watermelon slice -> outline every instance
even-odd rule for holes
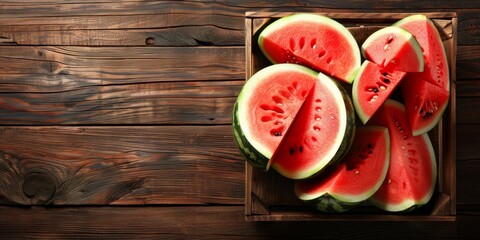
[[[343,212],[349,210],[363,201],[369,198],[376,192],[383,182],[387,173],[390,157],[390,142],[387,128],[376,126],[369,126],[357,128],[354,141],[344,161],[333,170],[327,174],[305,180],[297,181],[295,185],[295,192],[298,198],[320,210],[326,212]]]
[[[423,134],[418,136],[412,136],[410,128],[407,121],[405,109],[402,104],[393,100],[387,100],[374,116],[370,120],[370,124],[380,125],[388,128],[391,142],[391,156],[389,168],[386,178],[382,185],[374,195],[370,199],[373,204],[382,209],[395,212],[411,210],[428,202],[432,196],[435,188],[437,171],[435,154],[430,140],[427,134]]]
[[[243,87],[238,97],[234,107],[233,122],[233,128],[234,138],[241,153],[244,157],[252,166],[265,170],[269,168],[269,161],[283,138],[308,94],[317,80],[318,73],[303,66],[292,64],[278,64],[270,66],[259,71],[250,78]]]
[[[349,83],[353,81],[356,73],[361,64],[360,53],[356,40],[344,26],[334,20],[327,17],[314,14],[305,13],[303,14],[295,14],[281,18],[270,24],[261,32],[258,39],[258,43],[263,53],[272,63],[297,63],[314,69]]]
[[[352,89],[352,98],[356,112],[364,125],[392,93],[406,73],[401,71],[395,71],[388,68],[384,68],[370,61],[366,60],[362,65],[354,81]]]
[[[280,145],[272,160],[272,167],[285,177],[293,179],[302,179],[310,177],[318,173],[327,166],[336,163],[346,153],[350,146],[353,139],[355,128],[355,115],[352,102],[344,89],[333,79],[321,73],[313,89],[306,98],[304,103],[297,116]]]
[[[419,79],[412,75],[408,75],[401,83],[401,90],[405,105],[408,123],[411,127],[413,136],[417,136],[426,133],[436,126],[440,120],[448,104],[449,96],[449,92],[443,88],[426,81]]]
[[[413,35],[400,27],[390,26],[378,30],[368,37],[362,45],[362,53],[365,58],[383,67],[389,67],[394,70],[408,72],[422,72],[424,69],[424,62],[422,52],[419,44],[416,40]]]
[[[411,74],[417,79],[423,79],[439,86],[449,91],[450,87],[450,80],[448,64],[445,50],[439,33],[433,22],[429,18],[424,15],[412,15],[397,22],[395,25],[407,30],[414,36],[420,45],[424,56],[424,61],[425,65],[423,73],[419,73]]]

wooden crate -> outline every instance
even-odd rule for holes
[[[340,214],[328,214],[317,211],[307,206],[296,198],[293,189],[293,181],[285,178],[278,174],[273,169],[267,172],[252,168],[249,164],[246,164],[246,194],[245,213],[247,221],[361,221],[365,220],[378,221],[456,221],[456,176],[455,153],[455,82],[456,42],[457,20],[456,13],[448,12],[436,12],[434,13],[423,13],[433,20],[442,36],[450,67],[451,79],[451,93],[449,105],[439,125],[429,133],[434,146],[438,163],[438,179],[434,195],[429,203],[418,210],[408,213],[389,213],[378,209],[368,203],[364,203],[348,212]],[[330,17],[345,25],[353,34],[360,46],[372,32],[387,26],[413,13],[335,13],[319,11],[315,13]],[[291,12],[247,12],[245,21],[246,27],[246,80],[255,73],[270,64],[260,51],[257,42],[258,33],[267,25],[276,19],[293,13]]]

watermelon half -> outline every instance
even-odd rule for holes
[[[259,35],[258,42],[260,48],[266,57],[273,63],[297,63],[314,69],[349,83],[353,81],[356,73],[361,64],[360,53],[357,42],[350,32],[341,24],[327,17],[314,14],[304,13],[302,14],[295,14],[281,18],[268,25]]]
[[[410,32],[416,39],[420,45],[424,58],[424,71],[421,73],[411,73],[417,79],[423,79],[441,87],[448,91],[450,87],[450,80],[448,64],[445,50],[439,33],[433,22],[429,18],[424,15],[412,15],[401,20],[394,24],[394,25],[402,28]]]
[[[239,149],[244,158],[253,166],[264,170],[268,170],[270,160],[281,141],[287,132],[293,120],[296,116],[305,99],[317,80],[318,73],[312,70],[302,66],[294,64],[276,64],[265,68],[256,73],[246,82],[241,91],[234,106],[233,119],[233,130],[234,138]]]
[[[376,193],[370,198],[371,202],[378,207],[385,210],[394,212],[411,210],[419,206],[426,204],[431,198],[435,189],[437,172],[436,160],[433,148],[430,140],[427,134],[423,134],[418,136],[413,136],[407,121],[404,105],[394,100],[387,100],[374,116],[370,120],[369,124],[379,125],[387,127],[389,131],[391,146],[391,154],[390,163],[387,175],[383,183]]]
[[[295,185],[295,192],[298,198],[321,211],[328,212],[343,212],[348,210],[369,198],[376,192],[383,182],[387,173],[390,157],[390,143],[388,129],[384,127],[374,126],[357,128],[354,141],[344,161],[340,164],[332,171],[327,174],[305,180],[297,181]]]
[[[352,142],[355,131],[355,115],[352,102],[344,89],[333,79],[321,73],[320,73],[317,81],[312,90],[308,95],[304,103],[287,133],[280,145],[272,160],[272,167],[285,177],[293,179],[302,179],[310,177],[318,173],[328,166],[333,164],[340,160],[348,150]]]
[[[436,126],[442,117],[445,110],[448,104],[449,96],[449,91],[448,91],[441,87],[433,84],[429,82],[418,79],[413,75],[409,75],[401,82],[401,91],[404,101],[408,122],[411,127],[413,136],[420,135],[426,133]]]
[[[352,98],[356,112],[359,117],[364,124],[370,119],[377,110],[391,94],[406,74],[405,72],[392,70],[388,67],[384,68],[370,61],[366,60],[362,65],[354,81],[352,89]]]
[[[408,72],[422,72],[424,69],[424,61],[421,49],[419,44],[412,34],[400,27],[390,26],[378,30],[368,37],[362,45],[362,53],[365,58],[383,67],[389,67],[394,70]]]

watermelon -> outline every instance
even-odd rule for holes
[[[424,58],[424,71],[421,73],[411,73],[418,79],[423,79],[441,87],[448,91],[450,88],[450,80],[448,64],[445,50],[439,33],[433,22],[428,17],[419,14],[410,16],[403,19],[394,24],[394,25],[402,28],[410,32],[416,39],[420,45]]]
[[[318,73],[312,70],[302,66],[294,64],[277,64],[265,68],[259,71],[250,78],[243,87],[234,106],[233,117],[233,132],[235,141],[243,156],[252,166],[268,171],[270,159],[282,140],[305,99],[317,80]]]
[[[258,38],[258,43],[261,50],[268,59],[273,63],[295,63],[303,65],[322,72],[331,76],[349,83],[352,82],[361,63],[360,51],[357,42],[350,32],[342,25],[334,20],[324,16],[307,13],[295,14],[281,18],[268,25],[260,34]]]
[[[436,126],[440,120],[448,104],[449,96],[449,92],[443,88],[426,81],[421,80],[412,75],[407,75],[407,77],[402,81],[400,89],[404,100],[408,122],[411,127],[413,136],[417,136],[426,133]]]
[[[387,173],[390,157],[390,143],[388,129],[384,127],[374,126],[357,128],[354,141],[344,161],[329,173],[313,178],[296,181],[295,186],[295,192],[298,198],[310,205],[321,211],[328,212],[343,212],[349,210],[360,203],[369,198],[376,192],[383,182]]]
[[[352,102],[344,89],[333,79],[321,73],[320,73],[317,81],[312,90],[308,95],[303,105],[274,156],[272,160],[272,167],[278,172],[287,178],[296,179],[302,179],[310,177],[319,173],[327,167],[337,162],[348,150],[352,142],[355,131],[355,115]]]
[[[382,209],[394,212],[411,210],[427,203],[433,195],[436,183],[436,175],[437,171],[435,154],[430,140],[427,134],[423,134],[418,136],[413,136],[407,121],[405,108],[403,104],[389,99],[384,104],[370,120],[369,124],[379,125],[388,127],[391,145],[391,154],[390,163],[387,175],[379,190],[369,199],[373,204]]]
[[[408,72],[422,72],[424,69],[424,61],[421,49],[419,44],[412,34],[400,27],[390,26],[378,30],[368,37],[362,45],[362,53],[365,58],[383,67],[389,67],[394,70]]]
[[[372,62],[365,60],[360,69],[355,79],[352,89],[352,98],[356,112],[360,119],[365,124],[370,119],[377,110],[391,94],[405,75],[405,72],[392,70],[390,67],[384,68]]]

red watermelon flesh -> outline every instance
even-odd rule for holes
[[[426,81],[416,78],[412,75],[408,75],[401,83],[401,90],[406,110],[407,118],[408,122],[411,127],[413,136],[420,135],[426,133],[436,126],[440,120],[448,104],[449,96],[449,92],[443,88]]]
[[[254,74],[246,83],[243,87],[237,99],[234,117],[234,128],[236,135],[237,144],[243,155],[255,166],[267,170],[269,167],[269,161],[283,138],[302,105],[305,99],[317,80],[318,73],[312,70],[302,66],[293,64],[276,64],[265,68]]]
[[[406,73],[401,71],[396,71],[389,68],[390,67],[384,68],[370,61],[366,60],[362,65],[353,84],[352,93],[352,98],[357,114],[363,123],[366,123],[391,94],[400,82]]]
[[[422,52],[419,44],[414,37],[414,36],[400,27],[390,26],[378,30],[368,37],[362,45],[362,52],[365,58],[383,67],[389,67],[394,70],[408,72],[422,72],[424,69],[424,62]]]
[[[357,128],[353,144],[343,162],[337,166],[334,170],[325,175],[321,175],[317,177],[296,182],[295,189],[296,195],[302,200],[312,204],[320,210],[325,211],[343,212],[350,209],[348,208],[367,199],[377,191],[386,176],[390,159],[390,144],[388,132],[387,128],[376,126],[369,126]],[[329,204],[330,202],[323,201],[325,197],[331,197],[335,199],[335,204]]]
[[[355,126],[354,121],[354,113],[351,101],[347,94],[339,84],[334,80],[320,73],[319,78],[314,87],[306,99],[295,119],[272,159],[272,167],[284,176],[293,179],[303,179],[314,175],[324,169],[327,165],[335,163],[349,148],[353,139]]]
[[[314,14],[295,14],[281,18],[270,24],[259,35],[258,42],[262,51],[269,60],[274,63],[294,63],[303,65],[324,73],[349,83],[352,82],[360,65],[360,52],[356,41],[349,31],[339,23],[327,17]]]
[[[449,91],[450,86],[449,69],[445,50],[439,33],[433,22],[429,18],[424,15],[412,15],[401,20],[395,24],[395,25],[405,29],[411,33],[416,38],[419,43],[423,53],[425,66],[424,67],[424,72],[411,74],[418,79],[423,79],[439,86]]]
[[[372,203],[382,209],[389,211],[405,211],[427,203],[430,199],[435,188],[437,171],[435,155],[429,138],[427,134],[423,134],[418,136],[413,136],[407,120],[404,106],[400,103],[393,100],[387,100],[370,121],[370,124],[380,125],[388,128],[391,142],[391,156],[389,168],[386,178],[382,185],[379,189],[370,199]]]

